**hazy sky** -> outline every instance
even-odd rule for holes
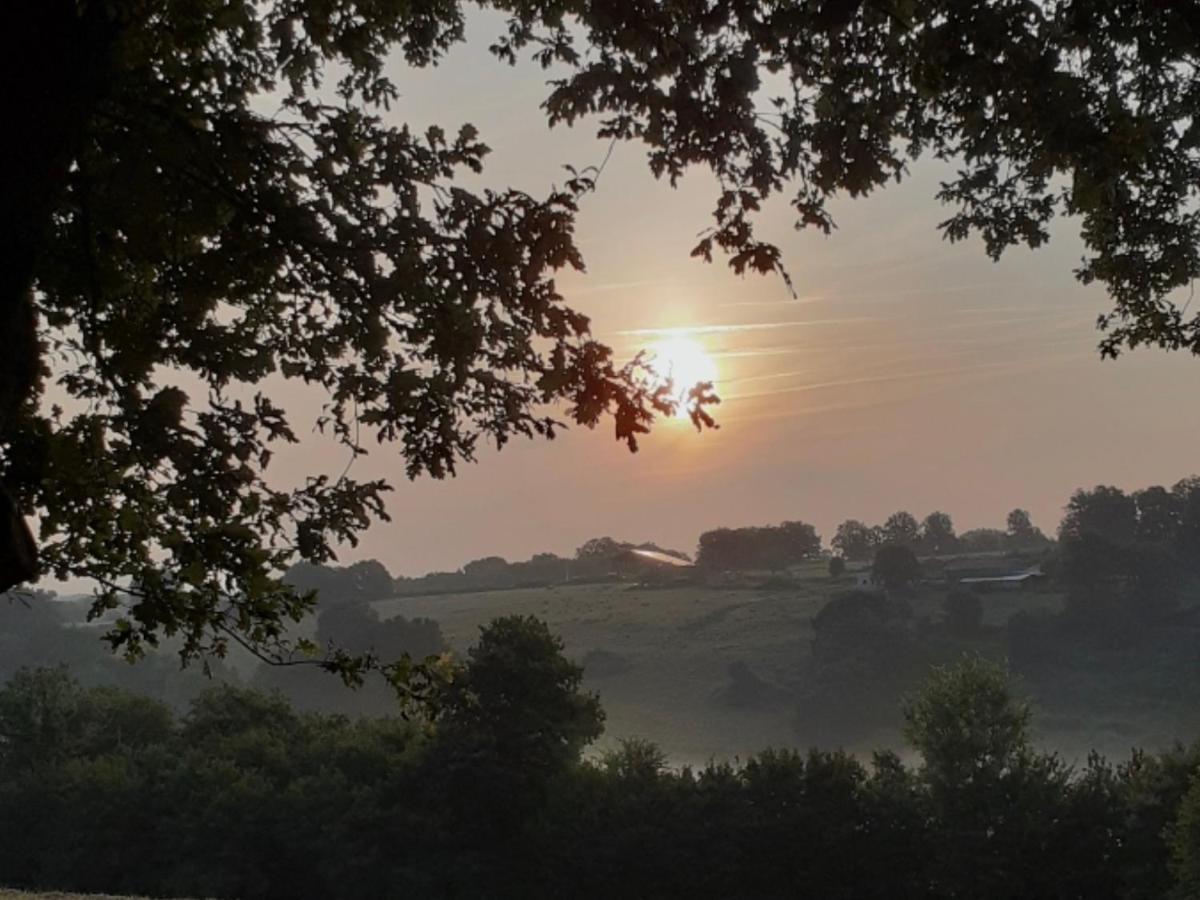
[[[833,237],[793,232],[786,204],[777,204],[761,219],[762,234],[781,245],[801,299],[793,301],[778,277],[735,277],[719,261],[709,266],[688,256],[716,197],[713,179],[699,169],[674,190],[650,176],[641,146],[617,145],[594,195],[586,199],[577,225],[588,272],[560,279],[570,303],[592,317],[595,333],[625,355],[660,338],[659,329],[687,329],[717,363],[720,431],[698,434],[680,422],[666,422],[634,456],[614,441],[610,424],[593,432],[577,429],[551,443],[515,443],[499,453],[487,449],[453,481],[405,482],[401,461],[383,447],[355,465],[355,477],[385,475],[397,484],[388,504],[394,522],[377,525],[343,561],[375,556],[398,574],[452,568],[483,554],[523,559],[540,550],[566,554],[593,535],[655,542],[692,552],[699,533],[713,527],[809,520],[827,540],[840,520],[853,517],[875,522],[901,507],[921,516],[934,509],[949,511],[959,529],[1002,525],[1008,509],[1022,505],[1049,532],[1074,487],[1104,482],[1129,488],[1172,481],[1196,471],[1200,426],[1194,408],[1200,360],[1148,350],[1103,363],[1096,350],[1095,317],[1108,306],[1103,289],[1083,289],[1071,275],[1083,252],[1074,222],[1060,221],[1048,248],[1011,251],[999,265],[989,262],[977,240],[952,246],[941,239],[935,225],[950,214],[933,199],[943,169],[931,162],[918,164],[910,181],[863,200],[837,202]],[[392,115],[415,126],[475,124],[493,151],[480,183],[543,194],[562,177],[561,165],[599,163],[608,145],[593,139],[594,124],[550,131],[538,106],[546,94],[545,75],[532,65],[508,68],[487,56],[486,45],[499,31],[498,20],[477,16],[463,45],[437,70],[395,73],[404,95]],[[316,464],[337,474],[345,459],[309,446],[282,461],[294,476]]]

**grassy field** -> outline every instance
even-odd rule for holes
[[[828,745],[821,733],[808,733],[797,717],[794,699],[801,691],[812,639],[811,619],[832,594],[848,585],[833,583],[820,566],[793,584],[779,588],[769,579],[739,587],[676,586],[660,588],[614,583],[405,598],[378,603],[379,614],[435,618],[457,652],[467,649],[484,623],[503,614],[536,615],[562,636],[569,656],[585,664],[586,686],[600,695],[608,716],[604,746],[620,738],[641,737],[656,741],[674,761],[693,763],[738,758],[770,746]],[[762,703],[739,707],[724,699],[731,664],[742,663],[769,687]],[[987,622],[1001,625],[1018,608],[1056,603],[1045,595],[993,594],[985,601]],[[944,588],[931,588],[911,598],[915,616],[939,617]],[[860,746],[896,745],[896,732],[889,730],[863,735]]]
[[[797,738],[786,706],[761,709],[732,709],[718,702],[715,696],[726,681],[729,664],[742,661],[761,677],[786,689],[795,685],[798,657],[805,653],[811,635],[809,621],[824,599],[819,591],[780,593],[750,590],[707,590],[696,587],[641,589],[619,583],[407,599],[381,605],[380,611],[435,618],[456,650],[464,650],[478,634],[479,626],[498,615],[517,613],[538,616],[563,638],[569,656],[586,664],[586,685],[600,695],[608,715],[607,738],[642,736],[657,741],[672,758],[701,763],[709,758],[742,755],[765,746],[794,743]]]

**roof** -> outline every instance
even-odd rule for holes
[[[682,559],[663,552],[645,549],[632,548],[630,552],[640,557],[649,561],[676,567],[682,568],[686,567],[690,568],[693,564],[687,560]]]
[[[1040,578],[1044,574],[1039,570],[1035,569],[1020,573],[1000,576],[967,577],[959,579],[959,582],[963,584],[986,583],[1016,583],[1035,578]]]

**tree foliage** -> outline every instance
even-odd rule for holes
[[[180,636],[185,657],[223,653],[231,638],[272,651],[282,638],[281,623],[302,615],[307,602],[278,577],[296,560],[322,564],[384,512],[387,483],[314,473],[300,486],[282,487],[265,473],[278,446],[298,441],[294,418],[274,396],[281,380],[303,383],[323,402],[315,424],[355,458],[373,442],[397,445],[409,475],[449,476],[485,439],[501,446],[516,435],[552,437],[567,419],[592,427],[611,413],[618,437],[631,445],[671,403],[666,393],[589,336],[587,318],[565,306],[553,273],[584,264],[572,240],[578,199],[593,183],[585,172],[571,175],[541,199],[516,190],[470,192],[456,183],[462,174],[480,171],[488,149],[472,126],[417,132],[385,116],[400,91],[384,69],[393,51],[409,66],[433,65],[462,34],[462,10],[454,3],[421,12],[400,4],[238,3],[47,3],[47,19],[25,22],[31,28],[79,30],[97,79],[43,185],[54,213],[34,228],[40,239],[30,273],[43,372],[72,402],[46,409],[45,379],[21,399],[19,417],[3,425],[2,479],[23,510],[38,513],[42,572],[99,582],[96,610],[123,609],[109,642],[133,657],[165,635]],[[25,301],[20,291],[0,299],[6,308]],[[7,34],[36,43],[15,21]]]
[[[1116,487],[1100,485],[1090,490],[1079,489],[1072,495],[1059,529],[1061,552],[1061,576],[1068,589],[1067,612],[1080,618],[1102,621],[1115,633],[1137,620],[1167,614],[1189,595],[1200,566],[1200,544],[1194,539],[1200,528],[1200,506],[1195,478],[1182,479],[1169,490],[1159,485],[1128,493]]]
[[[875,667],[885,668],[906,639],[911,610],[880,592],[861,590],[849,590],[837,594],[821,608],[813,619],[813,656],[821,665],[837,664],[848,659],[860,659]]]
[[[882,541],[879,528],[873,528],[856,519],[849,519],[839,525],[831,542],[832,548],[840,555],[849,560],[861,560],[870,559],[876,546]]]
[[[959,545],[951,517],[946,513],[939,511],[935,511],[926,516],[921,524],[920,545],[920,551],[932,555],[941,555],[954,552],[958,549]]]
[[[593,172],[571,172],[542,198],[509,189],[467,191],[458,176],[480,170],[488,148],[471,125],[415,131],[384,117],[401,91],[388,75],[389,53],[411,66],[436,65],[465,32],[463,7],[364,2],[49,0],[14,10],[0,43],[14,120],[32,124],[4,151],[5,220],[14,223],[0,256],[0,433],[4,583],[35,571],[19,513],[38,513],[43,572],[98,581],[97,611],[124,608],[109,641],[134,657],[165,634],[181,637],[185,656],[223,653],[231,638],[270,648],[307,605],[277,575],[298,559],[320,563],[385,512],[386,483],[323,474],[286,488],[265,477],[271,455],[302,431],[273,394],[279,379],[303,382],[325,401],[317,422],[354,458],[374,439],[400,448],[408,474],[448,475],[483,442],[554,434],[566,420],[593,426],[611,414],[617,437],[631,445],[671,403],[666,387],[641,378],[590,336],[586,318],[563,303],[553,273],[584,265],[572,238],[580,197],[594,186]],[[674,183],[693,166],[710,169],[720,184],[711,222],[692,254],[726,253],[733,271],[786,272],[780,250],[756,237],[753,217],[774,194],[789,195],[799,226],[831,231],[830,197],[863,195],[903,177],[921,154],[956,163],[937,197],[953,209],[941,230],[953,241],[978,233],[993,258],[1014,244],[1042,245],[1055,214],[1075,216],[1088,251],[1077,277],[1106,286],[1114,305],[1100,320],[1105,354],[1144,344],[1200,350],[1200,317],[1171,299],[1200,272],[1200,130],[1195,121],[1200,14],[1188,3],[1053,0],[877,0],[767,5],[711,0],[660,5],[550,0],[493,4],[509,21],[491,48],[500,59],[558,66],[544,107],[551,124],[596,120],[600,137],[641,142],[653,173]],[[690,410],[697,425],[710,422],[701,388]],[[71,401],[45,408],[47,379]]]
[[[384,565],[376,559],[362,561],[343,567],[300,562],[289,568],[284,576],[285,583],[299,591],[314,594],[318,607],[329,607],[348,604],[360,604],[386,599],[394,595],[395,587],[394,580]]]
[[[696,163],[713,169],[723,185],[711,229],[695,252],[709,257],[715,248],[730,249],[735,269],[782,267],[778,250],[753,239],[752,215],[771,194],[789,194],[800,225],[828,231],[834,226],[826,201],[837,192],[860,196],[906,176],[909,160],[924,155],[956,161],[956,170],[937,195],[955,211],[940,227],[951,241],[979,234],[993,259],[1012,245],[1040,246],[1055,214],[1078,216],[1088,253],[1076,276],[1106,285],[1115,306],[1100,319],[1106,354],[1147,343],[1172,348],[1200,349],[1200,317],[1170,302],[1170,293],[1200,275],[1200,220],[1192,209],[1200,183],[1200,134],[1192,118],[1200,85],[1194,66],[1200,39],[1200,13],[1187,4],[998,0],[854,0],[796,7],[715,2],[646,11],[636,4],[576,6],[580,36],[565,24],[547,28],[534,20],[557,3],[527,11],[508,53],[535,38],[546,53],[579,69],[557,82],[548,104],[551,120],[571,122],[600,112],[603,133],[649,144],[652,170],[673,180]],[[581,41],[596,52],[580,54]]]
[[[885,543],[907,546],[911,548],[917,545],[920,535],[920,527],[915,517],[906,511],[899,511],[889,516],[882,528],[882,538]]]
[[[1087,534],[1114,544],[1129,544],[1134,540],[1138,529],[1138,505],[1135,499],[1116,487],[1100,485],[1090,491],[1081,489],[1072,494],[1059,529],[1059,539],[1065,541],[1077,540]]]
[[[1043,546],[1049,541],[1041,530],[1034,525],[1028,511],[1020,508],[1014,508],[1008,515],[1006,519],[1006,535],[1008,545],[1014,549],[1025,549]]]
[[[872,565],[872,574],[875,579],[890,588],[899,588],[910,584],[920,578],[922,573],[920,564],[912,550],[908,546],[885,544],[876,551]]]
[[[778,570],[820,557],[821,539],[812,525],[797,521],[788,521],[776,526],[766,526],[735,528],[722,528],[700,534],[697,565],[716,570]]]
[[[936,670],[916,697],[907,704],[905,711],[907,737],[922,755],[926,766],[935,770],[950,784],[965,784],[982,774],[998,775],[1011,767],[1020,755],[1030,749],[1030,711],[1027,704],[1015,698],[1005,671],[993,663],[977,658],[969,658],[958,665]]]
[[[647,740],[626,740],[589,760],[578,755],[578,738],[597,729],[570,685],[561,658],[526,619],[490,631],[491,650],[467,664],[485,667],[439,721],[364,720],[299,713],[278,698],[228,686],[211,688],[180,718],[159,704],[121,692],[84,689],[56,670],[28,671],[0,690],[0,868],[15,887],[161,896],[274,898],[382,896],[528,898],[777,898],[809,895],[843,900],[1069,898],[1156,899],[1195,893],[1199,747],[1177,748],[1158,755],[1137,753],[1115,768],[1094,757],[1074,770],[1032,746],[1027,710],[1000,669],[973,659],[937,672],[906,707],[913,762],[887,750],[861,760],[841,751],[766,750],[740,762],[676,767]],[[528,725],[532,714],[543,728],[510,744],[508,720]],[[512,693],[483,687],[491,679]]]
[[[990,528],[976,528],[964,532],[958,536],[958,548],[966,553],[996,552],[1008,549],[1017,549],[1010,540],[1006,532],[998,529]]]

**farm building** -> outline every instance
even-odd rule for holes
[[[969,589],[980,591],[1015,591],[1028,589],[1041,582],[1045,577],[1039,565],[1035,567],[1015,572],[971,572],[973,573],[946,571],[947,582]]]
[[[689,569],[693,567],[693,563],[686,559],[667,553],[655,550],[636,548],[631,548],[628,552],[632,560],[670,568]]]

